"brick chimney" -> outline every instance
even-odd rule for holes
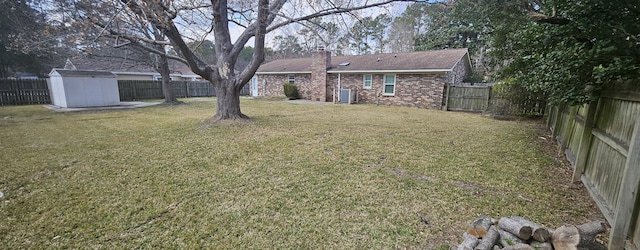
[[[327,70],[331,64],[331,56],[329,51],[325,51],[324,48],[320,47],[317,52],[313,53],[312,58],[311,83],[313,87],[313,90],[311,98],[312,100],[326,102],[327,100]]]

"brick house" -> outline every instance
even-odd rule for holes
[[[471,72],[470,58],[467,49],[452,49],[390,54],[379,54],[352,56],[338,56],[332,57],[330,52],[321,49],[313,54],[311,58],[284,59],[272,61],[264,64],[258,69],[251,83],[252,96],[284,96],[282,84],[287,82],[294,83],[298,88],[302,99],[330,102],[339,99],[338,89],[348,89],[355,91],[358,103],[364,103],[425,108],[442,109],[443,99],[446,84],[455,83],[461,83]]]

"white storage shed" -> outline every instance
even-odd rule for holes
[[[59,107],[69,108],[86,107],[116,106],[120,105],[119,92],[116,75],[110,72],[106,71],[66,70],[68,69],[53,69],[50,73],[49,87],[51,92],[52,104]]]

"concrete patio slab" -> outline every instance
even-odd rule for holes
[[[101,110],[124,109],[138,108],[152,106],[157,105],[162,103],[160,102],[120,102],[120,105],[115,106],[95,107],[72,108],[65,108],[53,105],[44,105],[45,108],[52,110],[56,112],[73,112],[84,111]]]

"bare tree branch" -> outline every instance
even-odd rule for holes
[[[173,46],[179,50],[183,57],[181,61],[187,64],[193,72],[212,82],[217,75],[217,68],[213,68],[209,66],[194,55],[182,38],[170,16],[161,16],[162,13],[146,13],[141,6],[134,1],[128,0],[119,0],[122,2],[133,12],[140,16],[144,17],[153,25],[164,33],[171,41]],[[152,7],[157,3],[153,2],[146,3]]]
[[[385,1],[371,4],[367,4],[359,6],[347,8],[336,6],[333,8],[325,9],[312,14],[300,17],[294,18],[290,18],[289,20],[276,24],[272,26],[268,27],[267,32],[270,32],[281,27],[297,22],[304,21],[319,17],[336,14],[346,13],[350,12],[369,8],[382,6],[394,2],[415,2],[415,0],[387,0]]]
[[[264,47],[266,32],[267,22],[266,22],[269,17],[269,0],[260,0],[258,10],[258,19],[256,23],[259,23],[255,35],[255,44],[254,53],[247,67],[240,73],[238,81],[236,81],[235,86],[239,89],[250,79],[264,60]]]

